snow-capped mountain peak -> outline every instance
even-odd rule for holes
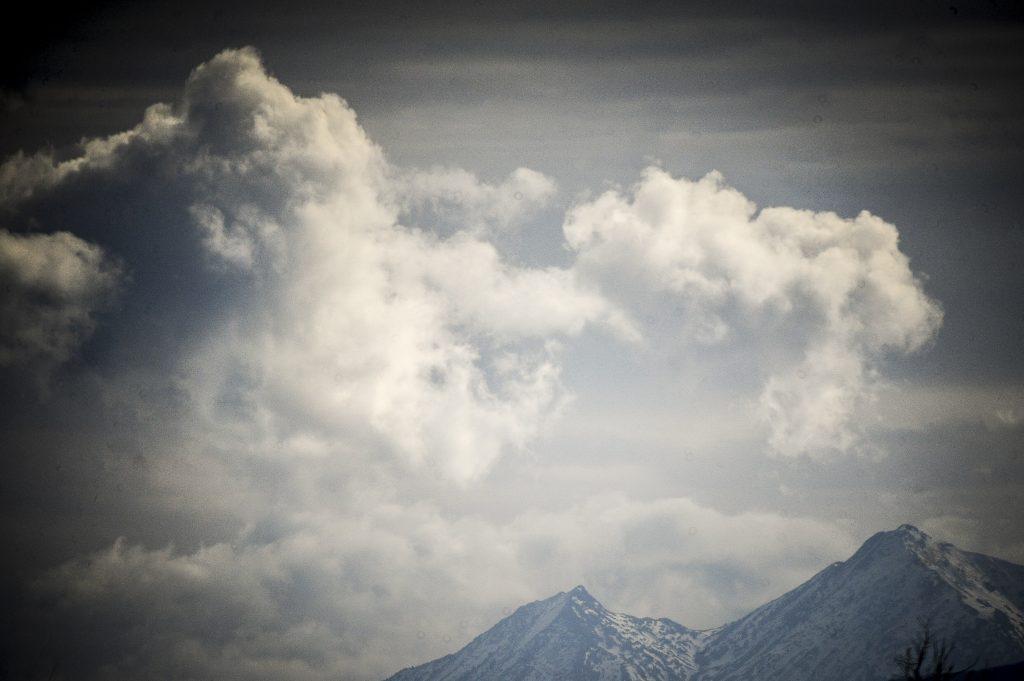
[[[710,631],[694,631],[667,619],[641,618],[609,611],[582,586],[523,606],[459,651],[429,663],[399,672],[391,681],[642,681],[810,681],[825,678],[842,678],[848,681],[875,681],[893,676],[893,658],[915,639],[922,622],[928,621],[935,635],[955,644],[955,663],[985,667],[1024,661],[1024,566],[966,551],[936,540],[909,524],[872,536],[846,561],[833,563],[800,586],[734,622]]]
[[[1024,645],[1024,615],[1020,602],[1003,592],[1009,586],[1011,593],[1013,584],[999,577],[1010,564],[979,554],[962,551],[950,543],[938,541],[914,526],[905,524],[893,531],[878,533],[868,540],[848,562],[862,564],[872,563],[895,569],[898,562],[907,561],[929,570],[936,583],[953,592],[962,604],[972,609],[983,619],[1000,619],[1007,623],[1022,645]],[[994,568],[996,579],[991,579]]]
[[[555,678],[570,681],[618,681],[622,680],[683,681],[690,678],[695,670],[693,658],[705,638],[703,633],[688,629],[668,619],[640,618],[609,611],[581,585],[569,591],[523,606],[456,653],[419,667],[404,670],[393,677],[393,681],[480,681],[484,679],[522,679],[526,681],[544,681]]]
[[[955,643],[958,663],[992,665],[1024,659],[1024,640],[1020,633],[1024,600],[1024,567],[978,554],[961,551],[951,544],[939,542],[912,525],[903,525],[894,531],[875,533],[849,560],[831,565],[800,586],[716,632],[698,657],[699,680],[839,678],[867,681],[886,678],[893,672],[892,659],[917,636],[922,622],[928,622],[937,636]]]

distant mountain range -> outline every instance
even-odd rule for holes
[[[874,534],[848,561],[832,564],[802,585],[734,622],[706,632],[689,629],[668,619],[640,618],[608,611],[581,586],[523,606],[457,652],[396,674],[387,681],[815,681],[826,679],[849,681],[884,681],[895,676],[894,658],[917,636],[921,622],[927,621],[935,635],[955,643],[953,658],[958,665],[975,668],[1014,665],[1024,659],[1024,566],[961,550],[948,543],[937,542],[913,526],[903,525],[895,531]]]

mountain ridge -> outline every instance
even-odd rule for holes
[[[668,681],[688,677],[694,671],[693,656],[701,641],[702,633],[685,627],[667,618],[644,618],[608,611],[581,584],[570,590],[521,606],[517,610],[457,652],[419,666],[405,669],[389,678],[395,681],[428,678],[438,681],[459,681],[484,678],[521,679],[532,681],[555,678],[565,679],[588,678],[580,675],[582,670],[593,670],[599,678],[651,679]],[[503,651],[514,637],[514,650]]]
[[[694,630],[667,618],[642,618],[606,610],[582,585],[523,606],[458,651],[428,663],[403,670],[387,681],[541,681],[552,678],[567,681],[746,681],[810,681],[822,678],[874,681],[892,677],[894,657],[913,640],[921,623],[928,621],[936,635],[957,642],[954,661],[963,666],[976,662],[988,667],[1024,661],[1024,566],[981,554],[962,551],[950,543],[937,541],[910,524],[894,529],[873,534],[848,560],[832,563],[800,585],[734,621],[715,629]]]

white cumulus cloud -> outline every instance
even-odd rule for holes
[[[835,214],[776,207],[761,210],[714,172],[697,181],[674,178],[660,168],[647,168],[641,181],[628,192],[610,191],[574,207],[563,225],[566,239],[577,254],[576,267],[585,280],[597,282],[609,297],[633,298],[654,293],[678,299],[685,305],[682,332],[689,341],[718,344],[737,334],[785,334],[790,344],[803,350],[786,362],[767,357],[760,410],[770,428],[770,444],[778,454],[818,454],[847,449],[857,436],[849,421],[860,401],[870,397],[877,361],[889,352],[913,352],[931,339],[942,321],[941,309],[926,294],[899,247],[898,229],[866,211],[849,220]]]
[[[558,190],[554,181],[543,174],[528,168],[519,167],[500,183],[494,184],[480,181],[475,175],[459,168],[434,167],[429,169],[405,171],[395,176],[396,191],[406,210],[414,214],[428,212],[444,220],[458,224],[460,229],[478,232],[508,229],[549,201]]]
[[[245,398],[267,414],[307,414],[310,426],[333,434],[368,427],[395,452],[412,462],[427,463],[461,481],[481,476],[502,452],[523,449],[567,396],[561,382],[558,338],[578,334],[589,321],[621,328],[621,315],[597,291],[583,286],[570,269],[513,266],[480,232],[480,223],[508,226],[529,206],[544,202],[554,191],[554,183],[538,172],[518,168],[501,185],[491,186],[462,171],[407,172],[394,168],[357,123],[355,113],[338,96],[299,97],[267,73],[253,49],[224,51],[192,72],[178,103],[150,107],[143,122],[128,132],[85,144],[82,156],[56,164],[48,157],[16,157],[6,164],[4,197],[13,205],[74,179],[78,184],[147,181],[132,164],[143,158],[153,166],[144,174],[171,178],[187,207],[193,236],[211,269],[238,273],[248,281],[247,303],[223,313],[190,361],[187,385],[200,405],[221,397],[244,366]],[[408,206],[455,192],[465,210],[457,229],[444,234],[401,223]],[[237,367],[231,377],[220,370],[227,365]],[[32,167],[28,180],[18,170]]]

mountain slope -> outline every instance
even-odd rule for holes
[[[693,658],[706,636],[666,619],[638,618],[608,611],[579,585],[569,592],[523,606],[457,652],[426,664],[404,670],[393,676],[390,681],[492,681],[618,681],[622,680],[683,681],[690,678],[695,669]]]
[[[716,632],[698,656],[698,681],[781,680],[841,678],[851,681],[871,681],[891,676],[894,657],[914,639],[921,622],[928,621],[935,634],[957,644],[953,655],[960,665],[976,664],[981,667],[1024,660],[1024,567],[981,555],[964,552],[948,544],[938,542],[907,524],[894,531],[875,534],[846,562],[833,564],[801,586]]]
[[[524,606],[454,654],[398,673],[389,681],[633,681],[817,681],[824,679],[875,681],[893,678],[895,656],[912,643],[926,620],[936,637],[955,643],[954,660],[958,667],[973,666],[974,670],[1024,661],[1024,567],[938,542],[906,524],[894,531],[875,534],[848,560],[831,565],[800,586],[734,622],[713,631],[698,632],[666,619],[640,618],[609,612],[582,587]]]

